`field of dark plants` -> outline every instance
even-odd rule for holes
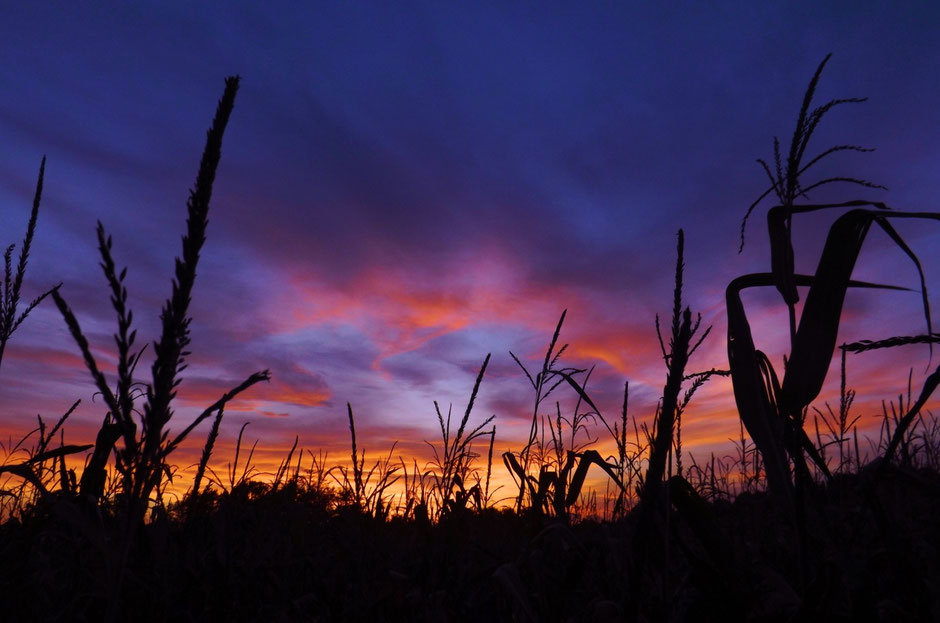
[[[357,440],[354,405],[347,404],[351,460],[340,466],[294,444],[274,474],[259,474],[240,433],[234,459],[224,468],[212,460],[227,405],[269,378],[269,371],[246,371],[244,379],[189,423],[174,415],[174,400],[190,354],[190,307],[226,125],[234,108],[239,78],[226,79],[187,206],[185,232],[147,373],[138,370],[141,354],[125,282],[104,223],[97,226],[100,261],[115,317],[116,374],[104,374],[73,311],[57,286],[28,303],[19,301],[41,201],[45,160],[41,166],[25,238],[6,250],[0,326],[0,366],[6,344],[36,305],[56,305],[104,407],[97,436],[77,446],[62,441],[71,411],[2,446],[0,467],[0,618],[9,621],[709,621],[940,621],[940,421],[927,409],[940,378],[938,367],[885,403],[881,431],[874,439],[859,435],[853,390],[845,382],[846,353],[919,344],[935,344],[927,288],[923,285],[924,332],[874,342],[836,343],[847,290],[898,288],[853,280],[852,271],[872,225],[884,231],[921,276],[929,269],[891,224],[898,219],[939,220],[940,213],[894,211],[883,203],[852,199],[833,204],[808,203],[808,192],[835,183],[869,192],[878,185],[849,175],[808,181],[812,167],[825,157],[867,149],[843,144],[809,154],[809,140],[827,112],[861,98],[812,103],[827,56],[809,82],[788,147],[775,139],[771,161],[760,160],[769,188],[748,209],[741,227],[768,196],[777,200],[767,211],[770,270],[742,275],[726,286],[728,368],[693,371],[690,360],[711,331],[683,299],[685,233],[678,230],[671,318],[655,323],[667,372],[652,426],[639,426],[630,410],[628,382],[619,414],[602,413],[587,386],[592,371],[564,364],[563,311],[537,370],[510,353],[533,392],[529,438],[517,449],[495,456],[494,418],[474,419],[473,407],[490,361],[486,354],[463,410],[436,408],[440,432],[427,465],[394,454],[372,463]],[[682,416],[698,389],[715,376],[731,377],[741,436],[727,456],[693,457],[682,449]],[[747,288],[775,288],[789,317],[789,353],[781,370],[757,347],[740,293]],[[822,209],[834,216],[814,275],[795,273],[792,222]],[[167,495],[179,447],[199,435],[204,452],[183,495]],[[841,356],[842,378],[839,405],[816,404],[832,361]],[[510,476],[515,488],[496,494],[496,473]],[[589,472],[604,478],[604,490],[587,487]],[[555,397],[563,393],[576,403],[564,414]],[[615,451],[604,457],[595,441],[603,437]]]

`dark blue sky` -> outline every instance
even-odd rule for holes
[[[766,184],[755,157],[770,158],[774,134],[788,142],[803,91],[818,62],[832,51],[816,100],[868,95],[868,103],[837,108],[825,119],[810,151],[848,142],[878,148],[873,154],[840,154],[818,167],[817,176],[854,175],[887,185],[887,192],[838,185],[812,196],[815,201],[874,197],[902,209],[932,210],[939,195],[940,11],[934,3],[791,2],[787,3],[487,3],[468,8],[446,3],[61,3],[0,9],[0,227],[5,245],[22,238],[40,157],[48,155],[45,195],[27,281],[28,295],[59,282],[106,362],[114,325],[95,250],[94,223],[99,218],[113,235],[117,262],[129,266],[128,285],[142,337],[153,338],[184,224],[186,191],[193,182],[205,132],[226,74],[244,79],[226,137],[194,304],[194,363],[180,398],[192,408],[207,404],[254,369],[271,367],[275,381],[231,414],[232,426],[246,419],[274,445],[298,432],[312,448],[345,426],[343,403],[351,401],[379,439],[423,434],[436,423],[431,399],[463,405],[485,353],[494,352],[479,417],[495,413],[510,446],[532,397],[506,351],[537,359],[564,308],[572,363],[597,363],[598,398],[616,412],[618,385],[632,379],[637,417],[650,416],[663,381],[652,318],[670,311],[676,229],[686,230],[687,300],[716,329],[692,368],[724,367],[723,289],[731,277],[769,268],[763,205],[752,220],[745,253],[736,254],[740,218]],[[0,383],[0,417],[8,430],[20,430],[39,410],[51,416],[94,391],[54,308],[44,304],[13,338]],[[921,331],[917,295],[851,296],[845,339],[878,338]],[[889,355],[891,377],[872,380],[887,360],[858,359],[856,380],[877,400],[897,393],[912,359],[922,371],[927,355],[913,351]],[[916,286],[916,274],[900,253],[874,233],[860,264],[860,276]],[[689,424],[704,443],[722,439],[735,428],[728,386],[717,383]],[[811,273],[830,214],[800,219],[796,225],[798,266]],[[776,297],[754,296],[755,332],[773,353],[785,331]],[[924,260],[936,292],[937,227],[906,224],[902,231]],[[90,405],[84,417],[97,423],[100,405]]]

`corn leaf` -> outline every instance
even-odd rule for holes
[[[805,407],[817,396],[823,385],[835,348],[846,291],[851,284],[851,275],[863,243],[872,223],[876,222],[885,227],[882,223],[886,218],[919,218],[940,219],[940,213],[883,212],[863,209],[853,209],[839,217],[831,227],[812,283],[809,290],[794,341],[782,387],[782,407],[793,414]],[[925,315],[929,333],[931,329],[926,291],[920,264],[915,261],[922,284],[922,296],[925,302]]]

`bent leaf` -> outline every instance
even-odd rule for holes
[[[851,275],[863,243],[872,223],[891,228],[883,219],[890,218],[925,218],[940,220],[940,214],[904,212],[884,212],[862,209],[853,209],[839,217],[831,227],[814,277],[807,296],[794,341],[782,387],[782,407],[789,412],[797,412],[814,400],[821,389],[834,352],[846,291],[852,284]],[[915,257],[906,247],[902,247],[915,261],[921,280],[928,334],[932,331],[923,272]]]

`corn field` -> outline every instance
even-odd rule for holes
[[[666,375],[651,426],[630,413],[630,383],[625,378],[620,412],[606,414],[592,398],[591,369],[566,364],[563,311],[538,366],[509,351],[533,407],[526,441],[494,457],[499,421],[473,412],[493,354],[485,354],[463,409],[433,404],[441,438],[426,442],[431,460],[402,457],[394,444],[373,460],[357,438],[354,403],[345,403],[351,443],[348,460],[337,462],[294,441],[274,474],[261,474],[240,428],[233,459],[224,467],[212,459],[227,407],[270,379],[269,370],[252,371],[190,421],[180,423],[173,406],[190,357],[191,304],[226,127],[234,111],[240,78],[226,78],[186,208],[185,227],[148,372],[137,370],[144,348],[138,340],[123,267],[119,269],[105,224],[96,227],[100,263],[115,316],[116,372],[105,374],[59,284],[24,305],[20,298],[45,183],[43,158],[24,240],[7,248],[0,320],[0,365],[8,340],[38,305],[56,305],[105,412],[96,437],[67,445],[62,434],[77,403],[53,423],[39,417],[36,429],[0,447],[0,589],[3,618],[10,621],[117,620],[461,621],[475,619],[517,621],[849,620],[940,621],[937,517],[940,512],[940,423],[927,407],[940,380],[940,366],[912,381],[896,400],[885,403],[878,438],[859,437],[853,390],[845,382],[847,362],[859,352],[938,342],[932,325],[925,264],[893,225],[900,219],[933,225],[940,213],[893,210],[884,202],[850,198],[836,203],[812,204],[808,194],[824,185],[878,191],[879,184],[847,175],[808,180],[820,160],[868,149],[849,143],[810,152],[810,140],[825,114],[862,98],[812,102],[828,56],[809,80],[788,148],[774,138],[772,159],[758,161],[770,185],[747,209],[740,229],[743,248],[747,221],[768,197],[769,269],[738,276],[725,288],[727,366],[703,368],[695,356],[704,341],[717,339],[684,297],[685,231],[678,229],[671,316],[655,324]],[[839,328],[848,289],[865,289],[875,297],[898,286],[855,280],[853,270],[873,225],[886,234],[919,277],[925,325],[900,335],[839,345]],[[741,432],[728,455],[704,458],[682,451],[682,418],[698,390],[715,377],[730,377]],[[750,288],[775,288],[788,317],[789,349],[781,368],[760,350],[761,334],[753,332],[741,293]],[[796,273],[792,222],[819,210],[833,215],[815,273]],[[206,433],[195,476],[182,495],[169,496],[180,446]],[[842,358],[839,406],[816,404],[835,356]],[[587,485],[591,474],[604,489]]]

